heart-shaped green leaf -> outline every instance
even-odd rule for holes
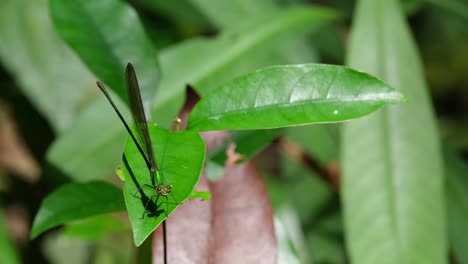
[[[155,126],[149,126],[149,130],[159,170],[163,177],[165,185],[172,185],[172,191],[165,197],[156,195],[156,191],[152,184],[149,171],[143,158],[135,145],[131,139],[128,140],[125,148],[123,164],[123,172],[125,176],[124,193],[125,201],[133,231],[134,243],[138,246],[157,228],[159,224],[167,218],[177,207],[181,203],[191,194],[200,176],[205,157],[205,144],[198,133],[189,131],[171,131]]]
[[[370,75],[340,66],[313,64],[278,66],[263,69],[237,78],[223,85],[202,99],[194,108],[188,120],[188,129],[200,131],[213,130],[246,129],[263,129],[319,123],[343,121],[363,116],[376,110],[387,103],[397,103],[405,100],[404,96],[378,79]]]

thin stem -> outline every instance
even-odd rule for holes
[[[166,226],[167,228],[166,224],[166,220],[164,220],[162,224],[163,230],[163,239],[164,255],[164,264],[167,264],[168,263],[167,258],[167,237]]]

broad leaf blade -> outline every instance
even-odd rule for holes
[[[51,14],[57,30],[61,36],[77,53],[83,61],[96,75],[100,79],[114,90],[124,101],[128,102],[123,73],[127,63],[132,62],[138,74],[142,96],[148,104],[152,99],[160,77],[157,59],[157,54],[149,38],[147,37],[136,13],[130,6],[119,0],[103,0],[91,1],[79,0],[71,1],[51,0]]]
[[[101,182],[91,182],[82,184],[76,183],[69,184],[62,186],[49,195],[42,201],[41,206],[34,220],[31,232],[31,238],[34,238],[44,231],[48,229],[68,222],[106,213],[125,210],[124,202],[121,191],[116,187],[107,183]]]
[[[204,161],[205,155],[205,145],[198,133],[182,131],[174,132],[155,126],[150,126],[149,130],[151,137],[157,163],[165,181],[165,184],[172,185],[172,192],[167,196],[167,200],[163,197],[156,197],[156,192],[151,183],[150,174],[146,165],[140,153],[132,141],[128,140],[125,150],[124,162],[122,167],[125,175],[124,194],[126,204],[133,231],[134,241],[138,247],[157,227],[160,223],[178,207],[178,203],[182,203],[192,192],[200,176]],[[157,198],[157,205],[154,204]]]
[[[404,101],[404,97],[398,92],[372,76],[343,67],[339,66],[312,64],[280,66],[267,68],[235,79],[223,85],[200,101],[194,108],[189,118],[188,129],[200,131],[213,130],[246,129],[263,129],[319,123],[344,121],[371,113],[387,103],[396,103]]]
[[[439,140],[419,58],[397,0],[386,1],[362,0],[358,5],[350,43],[349,65],[358,69],[370,71],[400,90],[410,99],[410,103],[391,108],[386,108],[368,117],[345,124],[342,133],[343,202],[345,215],[345,225],[351,262],[363,264],[370,263],[447,263],[443,180]]]

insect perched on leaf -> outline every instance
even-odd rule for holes
[[[168,185],[166,184],[162,173],[157,165],[149,133],[139,88],[136,75],[132,64],[128,63],[126,69],[126,77],[128,94],[133,121],[136,129],[136,134],[138,138],[137,139],[113,101],[103,84],[99,81],[97,81],[97,85],[104,94],[121,120],[130,136],[144,160],[150,173],[150,175],[152,186],[148,184],[145,184],[140,187],[134,195],[144,187],[148,187],[155,190],[156,194],[146,201],[145,210],[156,195],[155,205],[161,196],[166,198],[166,204],[169,204],[167,195],[170,195],[172,190],[172,185]],[[143,212],[143,218],[145,212]]]

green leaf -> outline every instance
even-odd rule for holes
[[[160,59],[164,74],[155,99],[152,115],[161,126],[170,125],[183,103],[185,92],[185,85],[192,82],[199,91],[208,91],[225,81],[237,75],[257,68],[262,65],[269,65],[273,63],[284,63],[286,59],[268,51],[272,48],[281,46],[271,41],[289,32],[292,38],[297,35],[298,28],[307,27],[311,32],[323,24],[329,22],[337,17],[335,13],[326,9],[313,8],[289,9],[277,14],[270,15],[262,19],[263,23],[257,23],[258,19],[248,21],[238,29],[230,31],[214,39],[196,39],[188,41],[160,53]],[[99,179],[106,175],[105,173],[115,167],[120,156],[124,130],[120,122],[102,95],[85,114],[80,115],[71,133],[59,138],[47,155],[47,160],[76,179]],[[85,174],[76,169],[83,164],[87,164]],[[303,50],[299,50],[304,58],[310,58]],[[95,139],[89,135],[98,135]]]
[[[197,199],[199,198],[204,201],[207,201],[211,199],[211,194],[210,192],[200,191],[194,191],[189,195],[188,199]]]
[[[468,175],[468,164],[462,160],[459,156],[454,153],[449,152],[446,156],[446,170],[447,178],[446,191],[447,197],[446,202],[448,215],[449,237],[453,252],[458,262],[456,263],[468,263],[468,253],[466,249],[468,248],[468,238],[466,235],[468,231],[468,228],[466,224],[468,221]]]
[[[72,221],[82,219],[88,217],[106,213],[125,210],[124,202],[121,191],[116,187],[107,183],[101,182],[92,182],[88,183],[75,183],[63,185],[45,198],[42,202],[39,210],[34,220],[31,232],[31,238],[34,238],[46,230],[53,227]]]
[[[275,10],[276,6],[274,2],[270,0],[258,0],[254,1],[248,0],[215,1],[208,0],[190,0],[194,6],[195,6],[215,25],[220,28],[239,23],[239,18],[251,17],[258,16],[271,11]]]
[[[375,263],[447,263],[447,254],[442,166],[438,134],[425,82],[420,59],[417,54],[416,46],[406,23],[398,0],[377,1],[373,0],[360,0],[357,8],[350,43],[348,62],[350,66],[373,73],[395,87],[411,99],[410,103],[391,108],[386,108],[370,116],[344,124],[342,134],[342,200],[344,208],[346,238],[349,252],[350,262],[362,264]]]
[[[466,4],[466,1],[464,2],[460,0],[425,0],[425,1],[433,4],[434,5],[444,9],[456,15],[457,15],[466,20],[468,20],[468,4]]]
[[[98,215],[98,216],[87,218],[80,221],[75,222],[68,225],[62,230],[62,234],[69,236],[76,237],[89,240],[94,240],[103,239],[110,234],[115,233],[125,233],[125,235],[128,235],[128,227],[123,221],[123,219],[119,219],[113,216],[107,215]]]
[[[20,263],[20,259],[16,248],[13,242],[9,236],[9,234],[8,230],[4,216],[3,210],[0,210],[0,251],[2,252],[0,255],[0,263],[6,263],[13,264]]]
[[[125,130],[122,124],[104,96],[100,96],[94,100],[90,104],[76,119],[75,126],[52,144],[49,148],[46,157],[50,161],[69,177],[74,180],[82,182],[99,179],[102,179],[111,175],[111,168],[115,168],[120,161],[125,142],[126,134]],[[128,116],[126,109],[119,99],[115,102],[124,116]],[[109,135],[108,131],[115,131]],[[79,126],[79,130],[74,128]]]
[[[339,66],[312,64],[280,66],[271,67],[237,78],[223,85],[200,101],[191,112],[188,122],[188,129],[200,131],[213,130],[246,129],[265,129],[319,123],[343,121],[363,116],[376,110],[386,103],[397,103],[406,100],[401,94],[374,77],[351,69]]]
[[[159,224],[167,218],[192,192],[200,176],[205,157],[205,145],[199,134],[195,132],[183,131],[178,131],[174,132],[155,126],[150,126],[149,130],[154,150],[157,163],[167,185],[172,185],[172,190],[166,199],[163,197],[156,197],[156,192],[151,182],[149,171],[143,158],[133,142],[129,139],[126,144],[123,168],[125,176],[124,193],[125,201],[133,231],[134,242],[138,247],[157,228]],[[147,202],[151,198],[153,202]]]
[[[224,82],[234,77],[262,67],[286,63],[302,63],[309,62],[313,56],[310,52],[302,48],[296,49],[300,53],[293,57],[288,52],[283,49],[279,54],[278,49],[288,43],[302,38],[305,33],[313,32],[325,24],[337,19],[338,14],[328,9],[320,8],[284,8],[279,12],[273,12],[241,21],[234,27],[230,28],[214,39],[197,38],[183,43],[165,51],[161,54],[160,59],[164,75],[155,98],[153,113],[159,124],[166,125],[170,124],[184,102],[185,88],[187,83],[191,84],[202,97]]]
[[[44,0],[31,1],[27,0],[1,0],[0,5],[0,59],[3,67],[10,72],[20,87],[22,92],[50,123],[55,133],[60,134],[73,124],[76,112],[81,109],[90,95],[89,91],[95,89],[92,80],[92,76],[79,60],[61,40],[56,33],[50,20],[48,6],[48,1]]]
[[[125,65],[130,61],[137,71],[142,97],[148,104],[152,98],[160,77],[156,51],[150,40],[146,35],[136,12],[127,4],[119,0],[99,0],[93,1],[79,0],[71,1],[51,0],[51,14],[57,30],[61,36],[77,53],[90,70],[100,79],[112,88],[124,101],[128,103],[124,75]]]

